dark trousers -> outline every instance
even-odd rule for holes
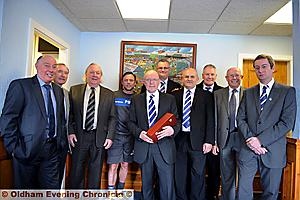
[[[181,144],[178,146],[176,154],[175,172],[176,200],[205,200],[205,169],[206,155],[201,151],[194,151],[191,147],[189,135],[185,134],[181,141]]]
[[[76,145],[72,152],[72,163],[70,175],[70,189],[85,189],[85,185],[87,185],[87,189],[99,189],[101,185],[101,177],[104,151],[103,148],[97,148],[96,143],[95,131],[87,132],[83,133],[84,135],[80,138],[82,139],[81,143]],[[88,168],[88,179],[86,184],[84,181],[85,177],[85,173],[86,165]]]
[[[220,157],[219,155],[215,155],[210,152],[207,155],[206,163],[207,177],[206,182],[207,186],[206,187],[206,196],[207,200],[212,200],[217,198],[218,196],[220,185]]]
[[[174,176],[174,164],[169,164],[164,161],[157,144],[150,144],[148,155],[148,156],[145,162],[140,165],[141,166],[142,182],[142,195],[144,200],[151,200],[155,199],[154,191],[153,189],[153,185],[154,177],[153,179],[154,170],[156,169],[157,170],[157,174],[159,181],[159,193],[160,199],[165,200],[175,200]]]
[[[60,189],[59,180],[59,172],[58,168],[59,162],[58,157],[58,153],[56,140],[53,141],[45,143],[42,148],[37,157],[33,160],[28,161],[26,160],[20,160],[14,156],[13,158],[14,180],[14,189]]]

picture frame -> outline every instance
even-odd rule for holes
[[[143,84],[142,81],[145,72],[151,69],[155,69],[157,62],[162,59],[167,59],[170,63],[170,69],[171,67],[169,78],[177,82],[180,82],[181,76],[181,71],[186,68],[191,67],[196,68],[196,58],[197,44],[187,43],[156,42],[138,41],[121,41],[120,62],[120,88],[121,86],[121,80],[124,73],[129,71],[135,73],[137,80],[135,91],[139,93]]]

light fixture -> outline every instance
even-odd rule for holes
[[[118,6],[122,16],[125,19],[168,19],[169,13],[170,4],[170,0],[116,0],[116,2]]]
[[[286,24],[290,24],[294,23],[292,21],[292,1],[290,1],[273,15],[264,22],[265,23],[271,23]]]

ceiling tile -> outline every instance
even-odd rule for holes
[[[171,20],[169,24],[169,32],[176,33],[209,33],[210,28],[211,28],[214,23],[214,21],[187,21]]]
[[[127,31],[132,32],[153,32],[157,33],[161,32],[163,33],[167,32],[168,28],[168,21],[166,20],[129,20],[125,20],[126,25],[127,27]]]

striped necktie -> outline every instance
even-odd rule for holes
[[[148,107],[148,117],[149,127],[151,127],[154,123],[156,119],[157,115],[154,101],[154,94],[152,94],[151,93],[149,102]]]
[[[91,92],[89,97],[87,109],[86,113],[85,126],[85,130],[87,131],[91,131],[93,127],[94,122],[95,108],[95,88],[91,87]]]
[[[188,90],[186,91],[186,95],[183,108],[183,120],[182,124],[185,128],[189,128],[190,126],[190,120],[191,104],[191,92],[192,91]]]
[[[160,92],[165,93],[166,93],[166,85],[165,81],[161,81],[160,86]]]
[[[266,92],[267,86],[263,86],[262,93],[260,97],[260,110],[262,111],[265,104],[267,100],[267,93]]]

